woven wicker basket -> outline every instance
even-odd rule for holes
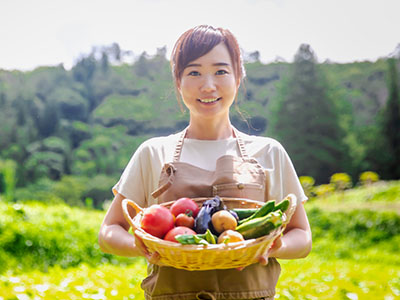
[[[198,245],[183,245],[176,243],[162,240],[147,233],[140,227],[140,222],[143,216],[144,209],[140,207],[134,202],[128,199],[123,200],[122,205],[124,216],[131,226],[135,233],[143,242],[148,249],[149,253],[159,252],[160,258],[159,262],[164,265],[187,270],[199,270],[226,269],[244,267],[257,262],[260,256],[267,252],[275,238],[281,235],[286,226],[289,222],[296,208],[296,196],[292,194],[287,196],[291,203],[288,210],[284,215],[284,220],[283,224],[268,235],[256,239],[252,239],[234,243],[222,244]],[[247,199],[235,198],[221,198],[228,208],[256,208],[261,207],[264,203]],[[201,206],[204,201],[213,198],[194,198],[193,200]],[[128,206],[133,207],[137,214],[133,219],[128,212]],[[172,205],[173,201],[160,204],[168,208]]]

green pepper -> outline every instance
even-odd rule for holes
[[[206,232],[207,233],[194,235],[192,234],[184,234],[175,236],[175,239],[180,243],[185,245],[189,244],[203,244],[201,245],[216,244],[217,239],[215,235],[214,236],[208,228]]]
[[[181,235],[176,235],[175,238],[178,242],[184,245],[196,245],[198,244],[207,245],[209,244],[206,239],[203,238],[197,235],[187,234],[183,234]]]
[[[213,235],[209,229],[208,228],[205,234],[205,238],[207,241],[208,242],[211,244],[216,244],[216,239],[214,235]]]

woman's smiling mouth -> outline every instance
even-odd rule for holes
[[[202,103],[213,103],[218,101],[223,98],[221,97],[217,97],[219,98],[213,98],[197,99],[197,100]]]

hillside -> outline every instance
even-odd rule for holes
[[[111,65],[112,57],[97,58],[96,52],[82,57],[71,70],[65,70],[63,66],[43,67],[27,72],[0,70],[0,162],[12,161],[12,164],[0,163],[0,194],[15,186],[20,190],[13,196],[22,200],[26,195],[38,190],[34,185],[38,185],[54,194],[55,187],[50,182],[75,182],[80,199],[92,198],[97,207],[110,196],[109,189],[118,178],[133,152],[142,141],[154,135],[166,135],[182,129],[188,124],[188,112],[180,109],[182,105],[176,97],[168,62],[163,49],[151,58],[144,54],[133,64],[119,63]],[[376,135],[376,118],[388,98],[386,58],[374,62],[356,62],[347,64],[323,63],[317,65],[329,84],[329,94],[334,98],[341,115],[341,127],[346,131],[347,161],[346,170],[337,170],[348,172],[357,180],[358,174],[370,168],[374,164],[365,156]],[[237,102],[231,112],[232,124],[246,133],[265,136],[271,134],[268,130],[271,113],[271,102],[282,94],[282,86],[292,70],[292,64],[283,62],[264,64],[258,61],[246,62],[247,77],[239,92]],[[10,185],[5,182],[5,169],[2,165],[14,166],[15,182]],[[90,179],[91,188],[85,183]]]

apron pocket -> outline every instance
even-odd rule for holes
[[[256,183],[243,183],[237,182],[239,183],[230,183],[213,185],[213,196],[217,195],[221,197],[226,197],[243,198],[260,201],[264,201],[264,186]]]

